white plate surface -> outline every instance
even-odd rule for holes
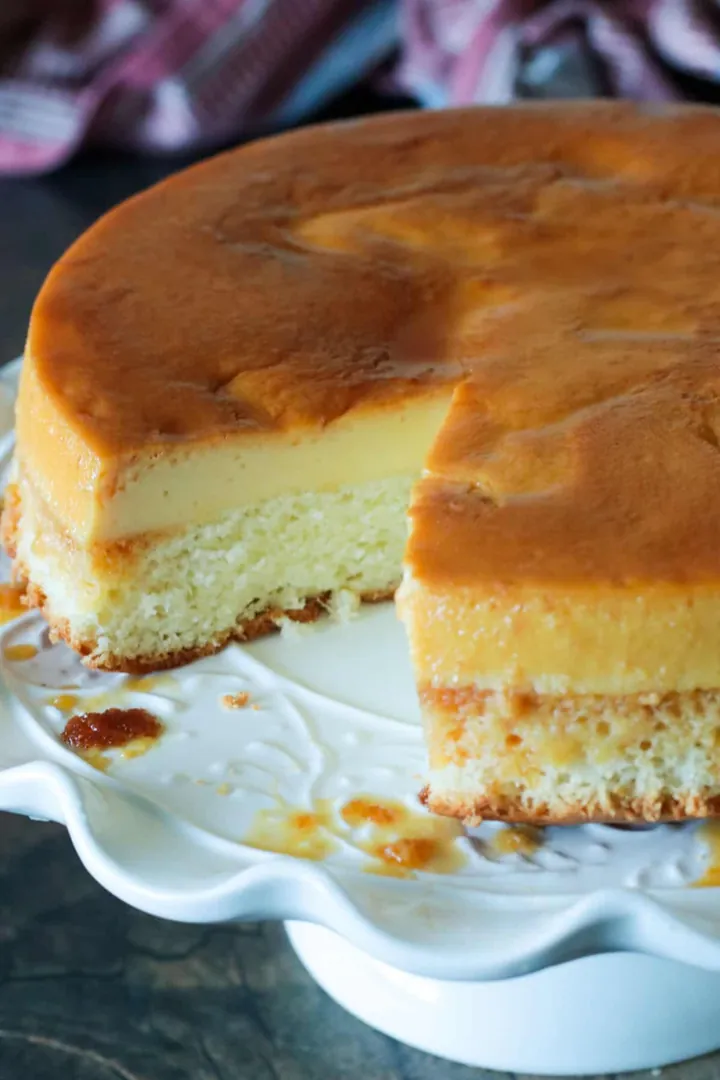
[[[104,886],[131,904],[160,916],[205,923],[229,919],[286,918],[319,922],[394,967],[437,978],[490,979],[532,971],[581,954],[630,948],[720,971],[720,902],[717,891],[687,888],[702,872],[708,854],[696,826],[662,826],[637,832],[600,826],[548,829],[543,845],[531,856],[491,854],[492,824],[455,842],[465,853],[465,866],[453,874],[422,874],[401,881],[366,872],[373,865],[360,846],[364,833],[340,828],[335,851],[321,863],[274,855],[243,843],[259,812],[326,805],[339,807],[358,794],[403,801],[415,812],[425,761],[423,741],[403,633],[390,604],[367,608],[347,624],[327,621],[299,634],[275,636],[246,647],[231,646],[220,654],[153,681],[87,672],[65,646],[51,646],[41,617],[29,614],[1,628],[0,807],[65,822],[81,860]],[[100,772],[62,745],[58,738],[67,717],[49,702],[64,692],[78,697],[77,711],[116,704],[144,706],[164,721],[166,733],[148,753],[129,760],[115,755],[107,773]],[[5,466],[12,442],[10,428],[17,364],[0,373],[0,451]],[[6,659],[7,646],[34,644],[38,656],[20,661]],[[222,695],[248,692],[249,706],[231,711],[221,704]]]

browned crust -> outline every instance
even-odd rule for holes
[[[434,795],[430,784],[420,794],[420,800],[432,813],[461,819],[467,827],[475,827],[485,820],[500,821],[512,824],[551,825],[574,825],[592,823],[619,824],[639,824],[671,822],[720,816],[720,795],[706,790],[671,795],[665,794],[656,799],[611,797],[605,802],[556,806],[539,802],[531,809],[519,799],[486,797],[482,795],[452,794]]]
[[[29,607],[39,608],[48,622],[51,640],[64,642],[81,655],[86,666],[96,669],[138,675],[180,667],[220,651],[232,641],[248,642],[279,630],[280,620],[287,619],[299,623],[308,623],[319,620],[329,609],[330,594],[308,598],[300,609],[286,609],[269,608],[244,621],[205,644],[196,648],[126,658],[115,654],[95,655],[97,644],[94,640],[83,640],[74,635],[67,619],[54,617],[48,606],[44,592],[28,580],[25,604]],[[361,600],[367,604],[393,599],[394,589],[384,591],[370,591],[361,594]]]

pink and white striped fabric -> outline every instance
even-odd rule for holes
[[[0,173],[34,173],[56,168],[85,142],[117,145],[144,151],[176,151],[220,144],[261,130],[295,123],[374,69],[400,43],[401,59],[392,83],[431,108],[477,102],[504,103],[517,96],[583,96],[599,94],[638,99],[670,100],[690,93],[702,98],[707,85],[720,82],[720,2],[699,0],[0,0]]]
[[[672,100],[686,95],[684,76],[715,83],[720,82],[720,5],[700,0],[405,0],[401,29],[405,54],[397,76],[401,86],[431,108],[480,102],[506,103],[521,93],[532,96],[534,89],[544,85],[571,96],[598,94],[642,100]],[[570,70],[572,77],[562,80],[562,69]]]
[[[294,123],[383,61],[397,43],[396,6],[392,0],[0,0],[0,173],[44,172],[64,162],[82,142],[89,141],[155,151],[174,151],[221,143],[257,129]]]

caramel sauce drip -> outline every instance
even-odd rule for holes
[[[76,695],[67,693],[55,696],[48,699],[48,704],[63,712],[67,712],[75,708],[78,703],[79,699]]]
[[[61,736],[61,741],[73,749],[82,751],[125,747],[136,740],[156,740],[163,731],[163,725],[154,715],[143,709],[137,708],[127,709],[111,708],[102,712],[92,712],[74,715],[67,722]]]
[[[371,852],[384,864],[383,871],[396,868],[400,871],[428,870],[433,868],[443,854],[441,842],[435,839],[419,837],[408,837],[399,839],[386,844],[378,844]]]
[[[541,830],[529,826],[519,825],[500,829],[494,834],[489,844],[492,851],[498,855],[505,855],[515,853],[525,856],[533,855],[541,846],[543,842],[543,836]]]
[[[350,827],[358,827],[368,824],[383,826],[392,825],[402,818],[406,812],[405,807],[399,804],[393,805],[374,802],[364,798],[356,798],[345,804],[341,810],[341,817]]]
[[[162,673],[158,675],[142,676],[133,676],[126,678],[122,685],[122,691],[128,693],[132,692],[141,693],[148,693],[170,689],[175,683],[173,676],[166,673]]]
[[[693,883],[693,887],[720,887],[720,821],[708,821],[699,827],[696,837],[705,844],[709,851],[709,858],[707,867],[703,875]]]
[[[293,856],[319,862],[336,851],[339,845],[332,832],[332,811],[326,800],[317,800],[312,811],[289,807],[258,811],[249,831],[243,839],[244,843],[262,850]]]
[[[0,584],[0,625],[9,622],[16,618],[27,610],[22,602],[25,592],[24,587],[10,585],[8,584]]]
[[[83,759],[94,768],[102,772],[107,772],[112,762],[110,758],[99,750],[95,749],[80,752]]]
[[[311,810],[288,807],[258,811],[244,842],[264,850],[320,861],[338,849],[340,839],[346,840],[370,856],[372,861],[365,867],[367,872],[394,877],[412,877],[415,871],[450,873],[460,870],[465,863],[465,854],[453,843],[463,832],[462,826],[455,820],[414,812],[398,801],[361,796],[348,801],[336,812],[329,800],[317,800]]]
[[[128,695],[132,693],[165,693],[178,685],[172,674],[162,673],[157,675],[128,677],[120,684],[83,699],[83,705],[89,715],[106,714],[110,711],[139,712],[146,711],[128,707]],[[145,750],[136,747],[134,752],[128,751],[122,755],[127,758],[138,756],[148,748],[155,735],[145,737]],[[79,689],[74,685],[68,685],[60,689]],[[57,700],[47,703],[57,705]],[[68,711],[72,706],[66,706],[64,711]],[[63,709],[62,705],[56,706]]]
[[[466,857],[454,842],[464,833],[461,824],[456,820],[413,811],[402,803],[393,800],[358,797],[345,804],[340,811],[343,821],[355,828],[362,828],[362,835],[354,840],[355,844],[369,854],[373,860],[367,868],[368,872],[385,876],[412,877],[416,871],[443,874],[455,873],[465,865]]]
[[[12,662],[25,661],[32,659],[38,655],[38,649],[34,646],[30,644],[16,644],[7,646],[4,648],[4,655],[6,659]]]

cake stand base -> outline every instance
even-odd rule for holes
[[[440,1057],[474,1066],[513,1072],[558,1075],[584,1075],[654,1068],[720,1049],[720,975],[639,954],[615,953],[585,957],[538,973],[497,982],[475,983],[447,982],[406,974],[371,958],[330,931],[314,925],[294,922],[285,925],[292,945],[308,972],[333,999],[367,1024],[400,1041]]]

